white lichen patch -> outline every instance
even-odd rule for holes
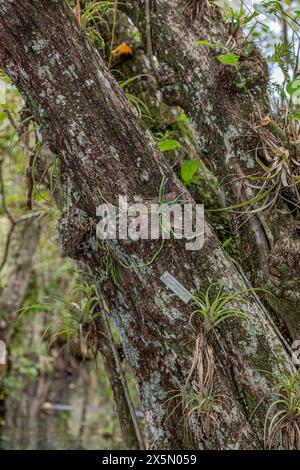
[[[48,42],[45,39],[41,38],[39,39],[35,39],[37,40],[33,41],[31,46],[34,51],[36,52],[40,52],[46,47]]]
[[[67,76],[72,79],[78,79],[78,76],[76,72],[76,68],[74,64],[72,64],[70,65],[62,71],[62,74]]]
[[[23,79],[28,80],[29,77],[26,71],[22,68],[20,68],[20,75],[21,75]]]
[[[129,363],[133,369],[139,369],[140,354],[138,350],[133,346],[127,336],[128,326],[131,320],[131,316],[122,308],[121,308],[111,310],[111,315],[120,337],[122,343],[125,356]]]
[[[242,162],[244,162],[245,166],[249,169],[251,169],[255,167],[255,162],[253,158],[249,155],[248,155],[244,152],[240,150],[237,151],[237,156],[239,157]]]
[[[162,290],[157,290],[154,300],[155,304],[160,308],[164,315],[171,323],[175,321],[175,320],[179,320],[183,318],[183,315],[181,311],[180,311],[176,308],[172,306],[171,305],[172,300],[169,295],[169,294]]]
[[[87,139],[85,134],[83,130],[84,125],[82,117],[78,116],[76,120],[72,119],[68,126],[68,131],[71,136],[76,138],[76,142],[77,141],[79,145],[83,146],[87,143]]]
[[[147,129],[145,132],[145,136],[148,141],[149,142],[151,147],[156,150],[157,150],[157,147],[156,142],[153,136],[149,130]]]
[[[49,67],[47,66],[38,66],[37,71],[38,76],[41,80],[45,80],[54,81],[54,79],[51,71]]]
[[[49,56],[49,61],[51,65],[54,65],[56,63],[60,63],[60,57],[61,57],[59,53],[57,51],[53,51],[49,54],[48,58]]]
[[[85,84],[87,88],[89,88],[93,86],[95,82],[93,81],[95,80],[89,79],[85,81]]]
[[[161,384],[160,373],[156,371],[151,374],[148,380],[143,383],[140,390],[146,404],[146,420],[149,431],[151,435],[151,440],[154,442],[159,442],[164,439],[168,439],[169,434],[162,425],[163,421],[165,418],[166,413],[162,406],[162,402],[166,400],[167,394]]]
[[[9,10],[8,5],[8,4],[13,2],[13,0],[0,0],[0,12],[4,13],[4,14]]]
[[[62,95],[57,95],[56,98],[56,103],[59,105],[65,106],[66,104],[66,100],[64,96]]]
[[[77,133],[76,139],[79,145],[84,146],[86,143],[87,142],[85,133],[81,130]]]
[[[83,164],[89,163],[90,160],[88,155],[84,153],[80,152],[78,153],[78,157]]]
[[[143,169],[140,176],[141,176],[141,180],[146,181],[146,182],[149,181],[149,173],[144,169]]]
[[[115,160],[119,162],[120,160],[119,154],[118,153],[114,147],[110,145],[109,148],[109,152],[111,157],[115,159]]]

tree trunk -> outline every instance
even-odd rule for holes
[[[0,339],[8,344],[14,329],[17,318],[17,310],[21,307],[27,293],[28,287],[31,277],[34,257],[38,246],[40,236],[41,226],[40,219],[33,215],[26,220],[19,223],[15,229],[15,235],[17,239],[17,245],[15,251],[11,254],[12,260],[8,270],[6,283],[0,296]]]
[[[116,192],[128,196],[129,202],[157,198],[162,177],[168,178],[166,191],[175,197],[183,194],[186,200],[193,203],[189,193],[173,175],[151,136],[142,126],[122,91],[107,70],[98,54],[90,45],[65,3],[58,0],[12,0],[8,2],[0,0],[0,63],[22,93],[52,151],[61,157],[62,175],[69,197],[58,226],[62,246],[70,256],[85,263],[94,276],[95,282],[109,305],[111,314],[120,335],[127,358],[134,372],[146,420],[148,447],[178,449],[184,446],[184,430],[177,417],[170,411],[170,396],[184,387],[192,362],[196,335],[189,326],[191,307],[172,295],[159,280],[164,271],[171,272],[189,291],[204,290],[213,282],[224,285],[227,292],[245,289],[244,281],[222,248],[209,226],[205,226],[205,244],[201,251],[185,251],[183,240],[167,240],[161,253],[149,267],[125,269],[119,262],[135,265],[146,263],[158,250],[161,241],[125,242],[121,240],[109,242],[108,247],[112,252],[121,277],[121,287],[117,292],[111,279],[103,280],[103,253],[95,241],[96,207],[102,202],[98,189],[110,201],[118,203]],[[219,341],[213,344],[217,358],[214,390],[231,397],[230,406],[223,402],[215,417],[217,427],[212,435],[207,436],[196,416],[192,416],[189,421],[191,441],[189,445],[194,448],[250,449],[262,447],[262,432],[265,415],[273,385],[271,376],[261,370],[288,371],[293,369],[290,358],[276,333],[268,314],[251,293],[248,306],[237,301],[234,306],[250,314],[253,324],[249,329],[244,323],[234,320],[220,328]],[[250,419],[251,410],[261,403],[254,419]],[[194,381],[191,385],[197,391]]]
[[[122,7],[130,16],[142,33],[146,47],[151,39],[153,51],[161,63],[156,75],[164,98],[168,104],[181,106],[190,118],[199,150],[219,180],[225,196],[224,206],[232,206],[255,196],[249,187],[245,187],[246,180],[243,175],[261,174],[261,167],[256,160],[256,150],[267,166],[272,164],[265,159],[263,146],[274,159],[274,147],[286,149],[291,157],[299,159],[300,149],[290,143],[288,138],[272,119],[263,122],[263,117],[272,116],[267,98],[268,70],[258,48],[248,53],[243,35],[239,29],[233,36],[221,17],[220,9],[204,0],[173,0],[139,1],[128,0]],[[281,319],[293,339],[298,339],[300,332],[299,310],[300,294],[300,243],[295,210],[291,210],[291,202],[286,203],[278,196],[277,206],[238,218],[231,212],[230,217],[240,236],[241,256],[246,270],[250,272],[254,285],[267,286],[276,296],[263,298]],[[239,57],[238,72],[234,67],[220,63],[216,58],[224,51],[195,43],[200,40],[213,44],[224,44]],[[150,2],[150,20],[146,22],[145,5]],[[280,193],[286,200],[295,196],[284,194],[283,187]],[[245,80],[245,88],[236,87],[241,80]],[[275,197],[277,187],[272,191]]]

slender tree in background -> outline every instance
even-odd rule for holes
[[[16,244],[14,252],[10,254],[13,260],[8,268],[8,279],[0,294],[0,309],[1,313],[0,334],[0,339],[8,344],[17,319],[16,313],[21,306],[24,299],[27,293],[32,271],[34,257],[38,247],[41,225],[38,215],[34,214],[17,224],[14,236]]]
[[[150,134],[141,124],[132,107],[79,26],[66,4],[60,1],[0,0],[0,64],[21,92],[52,152],[60,156],[61,168],[60,178],[68,196],[58,226],[60,240],[65,252],[78,261],[83,262],[94,283],[103,311],[108,310],[121,338],[125,354],[133,370],[145,416],[148,447],[178,449],[185,447],[228,449],[232,448],[253,449],[263,448],[263,429],[268,408],[271,403],[275,382],[271,372],[290,374],[294,369],[285,344],[267,312],[253,291],[238,296],[234,294],[247,288],[245,281],[223,249],[210,227],[206,223],[204,248],[199,251],[186,251],[182,240],[167,240],[156,257],[162,242],[125,243],[120,240],[107,243],[103,250],[96,241],[96,208],[104,198],[117,204],[116,193],[128,196],[128,201],[158,199],[159,190],[165,180],[165,194],[175,199],[183,195],[186,201],[194,203],[190,195],[174,175]],[[214,354],[214,375],[204,402],[191,411],[183,407],[181,425],[176,415],[187,393],[197,396],[200,387],[196,380],[190,380],[195,362],[199,361],[204,352],[199,340],[202,324],[193,329],[190,325],[191,307],[173,296],[159,280],[164,271],[171,273],[191,292],[204,291],[213,283],[223,286],[228,295],[232,294],[233,308],[243,313],[249,322],[234,318],[222,323],[206,352],[208,362]],[[185,31],[185,36],[160,43],[161,49],[172,51],[178,41],[186,44],[187,52],[183,57],[202,55],[194,44],[195,39],[225,35],[224,26],[214,10],[207,9],[207,2],[197,2],[205,9],[203,13],[214,26],[214,32],[207,31],[207,23],[196,22],[198,38],[177,22],[169,29]],[[212,120],[198,126],[207,141],[212,129],[219,129],[215,137],[222,137],[219,148],[209,147],[212,157],[218,159],[233,146],[229,135],[224,139],[224,130],[241,112],[240,94],[229,103],[221,91],[227,113],[221,128]],[[223,71],[223,65],[214,61],[207,52],[203,56],[203,68],[198,70],[192,61],[180,65],[191,78],[180,77],[180,83],[187,81],[198,89],[192,91],[193,99],[200,103],[199,116],[208,90],[193,75],[214,77]],[[103,261],[108,252],[111,256],[120,275],[120,287],[116,287],[113,277],[103,277]],[[157,1],[158,18],[169,18],[172,26],[174,6],[179,2]],[[219,89],[214,89],[215,101],[209,102],[216,120],[224,110],[217,106]],[[261,67],[260,57],[248,57],[249,66]],[[218,401],[217,410],[211,420],[209,402]],[[184,96],[180,106],[195,106]],[[199,297],[195,297],[198,311],[203,311]],[[149,8],[146,9],[147,27],[149,41]],[[232,76],[222,78],[231,87]],[[229,171],[220,160],[225,176]],[[182,17],[186,25],[191,17]],[[178,57],[174,52],[174,68]],[[144,2],[139,6],[143,13]]]

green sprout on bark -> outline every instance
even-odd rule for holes
[[[179,402],[174,406],[168,416],[169,419],[172,415],[180,409],[182,416],[179,422],[179,424],[183,422],[185,435],[190,436],[190,424],[195,417],[201,424],[202,432],[205,434],[206,438],[209,438],[213,429],[213,425],[216,424],[216,419],[215,415],[217,411],[217,407],[226,397],[223,392],[220,392],[212,394],[205,389],[202,395],[197,391],[192,388],[184,388],[175,393],[175,394],[165,402],[168,406],[175,401]]]
[[[279,442],[280,447],[292,450],[300,450],[300,376],[298,371],[294,373],[279,375],[272,374],[276,380],[274,391],[274,398],[266,414],[264,430],[264,437],[265,447],[269,449],[277,442]]]

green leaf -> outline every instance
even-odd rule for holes
[[[233,238],[234,237],[229,237],[231,238],[227,238],[222,244],[223,248],[225,248],[232,242]]]
[[[190,184],[193,177],[197,171],[198,170],[199,162],[195,160],[190,160],[182,164],[181,169],[181,177],[182,181],[186,184]]]
[[[210,47],[218,48],[222,48],[223,46],[221,44],[217,44],[209,43],[208,41],[202,40],[200,40],[195,42],[196,45],[202,45]]]
[[[228,65],[235,65],[237,64],[239,59],[237,55],[229,52],[230,53],[228,53],[221,55],[218,56],[218,60],[222,63]]]
[[[257,11],[254,11],[249,17],[245,18],[246,19],[242,21],[242,24],[243,26],[249,23],[255,18],[260,15],[259,14]]]
[[[175,150],[181,148],[181,145],[179,141],[175,140],[164,139],[166,140],[161,140],[157,141],[157,145],[159,149],[161,152],[165,152]]]
[[[296,78],[296,79],[290,82],[286,85],[286,92],[291,96],[295,96],[299,94],[300,92],[300,78]]]
[[[182,113],[178,119],[180,122],[188,122],[188,118],[185,113]]]
[[[299,119],[300,121],[300,113],[295,113],[293,114],[289,114],[288,117],[291,118]]]
[[[143,77],[150,77],[150,75],[148,74],[141,74],[130,78],[120,83],[119,82],[119,86],[123,89],[124,88],[136,80]]]
[[[266,191],[253,198],[240,203],[235,205],[229,206],[223,208],[217,209],[208,209],[207,212],[218,212],[232,210],[241,208],[246,206],[255,204],[255,203],[259,202],[269,195],[271,191],[269,190]]]
[[[244,81],[242,82],[240,82],[236,83],[236,87],[239,89],[244,89],[245,87],[246,82]]]

